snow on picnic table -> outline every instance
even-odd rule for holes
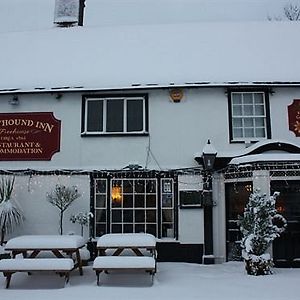
[[[130,246],[134,247],[141,246],[148,247],[146,246],[153,247],[156,245],[156,239],[153,235],[144,233],[136,233],[132,234],[130,233],[120,234],[114,233],[112,234],[107,234],[102,236],[98,239],[97,246],[106,247],[120,247],[125,246],[130,247]]]
[[[74,235],[25,235],[14,238],[10,239],[6,244],[5,249],[73,249],[78,248],[83,246],[86,242],[82,236]]]
[[[243,262],[231,262],[217,265],[207,265],[183,263],[158,263],[158,271],[154,278],[153,286],[149,275],[142,272],[123,273],[119,272],[101,273],[100,279],[101,285],[96,286],[96,276],[91,265],[84,267],[84,275],[80,276],[77,272],[71,272],[69,283],[64,289],[62,279],[54,274],[34,274],[28,277],[26,273],[18,273],[13,275],[10,289],[5,289],[5,278],[0,275],[0,290],[2,299],[27,300],[61,300],[101,299],[110,300],[116,299],[145,300],[161,299],[184,300],[196,299],[215,300],[233,300],[237,299],[246,300],[299,300],[299,287],[300,269],[274,269],[274,274],[267,276],[250,276],[245,274]]]

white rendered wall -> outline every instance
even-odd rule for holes
[[[204,223],[203,208],[179,208],[178,216],[179,240],[182,243],[189,243],[194,244],[204,243]],[[203,188],[202,176],[182,175],[178,177],[178,187],[179,191],[201,191]],[[179,200],[180,203],[180,197]]]
[[[90,211],[90,201],[89,176],[85,176],[71,175],[73,176],[55,175],[37,175],[29,176],[25,175],[21,176],[17,175],[15,178],[15,184],[13,192],[13,197],[19,204],[23,210],[25,219],[22,225],[15,230],[12,234],[7,236],[7,238],[20,235],[29,234],[59,234],[59,227],[60,213],[59,209],[48,202],[46,198],[46,194],[54,190],[56,184],[62,184],[70,187],[74,185],[76,186],[81,196],[74,201],[64,213],[63,230],[63,234],[81,234],[81,227],[78,223],[73,224],[70,220],[71,215]],[[89,236],[89,230],[88,226],[84,226],[84,235],[87,239]]]

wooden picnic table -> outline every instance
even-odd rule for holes
[[[122,234],[112,233],[110,234],[106,234],[100,237],[97,242],[97,248],[99,256],[105,256],[108,249],[114,250],[112,256],[119,256],[124,250],[128,250],[132,251],[135,255],[140,256],[144,256],[142,250],[146,250],[150,252],[152,256],[156,256],[156,240],[154,236],[150,234],[142,233],[126,233]]]
[[[144,233],[129,233],[119,234],[113,233],[111,234],[106,234],[100,237],[97,242],[98,257],[94,261],[93,266],[93,270],[95,270],[97,278],[97,285],[100,285],[100,273],[104,271],[107,273],[114,270],[143,270],[151,274],[152,281],[153,283],[153,276],[156,272],[156,239],[153,235]]]
[[[13,259],[19,254],[22,254],[24,258],[36,258],[40,252],[50,251],[58,258],[65,258],[65,254],[71,258],[75,253],[75,261],[74,268],[78,268],[81,276],[83,273],[82,262],[79,250],[84,247],[86,242],[82,236],[74,235],[25,235],[10,239],[5,246],[5,250],[11,251]]]

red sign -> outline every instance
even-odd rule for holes
[[[288,106],[288,110],[289,126],[289,130],[294,132],[294,133],[297,137],[300,136],[300,100],[295,98],[292,104]]]
[[[15,161],[22,160],[50,160],[55,153],[60,151],[60,141],[61,121],[55,118],[52,112],[35,112],[31,113],[0,113],[0,161],[15,160]]]

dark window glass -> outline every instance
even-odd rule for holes
[[[132,223],[133,221],[133,210],[123,210],[123,222],[128,223]]]
[[[109,132],[123,132],[123,123],[124,115],[123,117],[124,104],[123,100],[107,100],[107,114],[106,119],[107,117],[106,124],[106,131]]]
[[[112,222],[122,222],[122,211],[120,210],[113,210],[112,213]]]
[[[141,100],[127,100],[127,131],[130,132],[139,131],[143,131],[143,101]]]
[[[103,131],[103,102],[102,100],[98,100],[96,101],[88,101],[87,106],[87,131]]]
[[[133,233],[133,225],[131,224],[124,224],[123,227],[123,232],[126,233]]]

